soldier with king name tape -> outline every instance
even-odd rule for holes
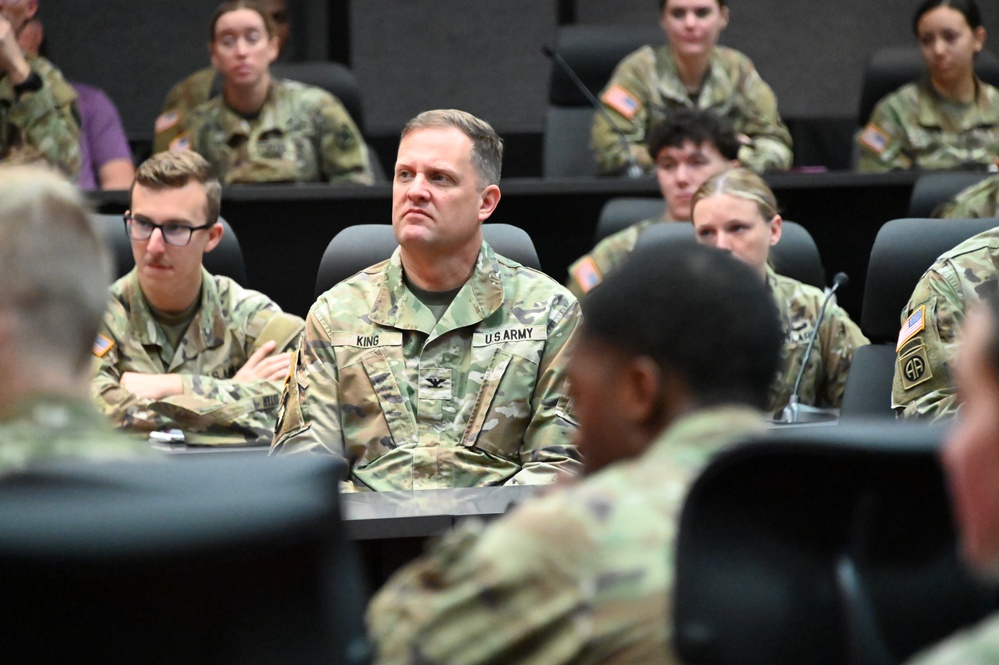
[[[577,472],[580,460],[571,439],[574,427],[566,385],[566,362],[580,314],[575,297],[547,276],[496,254],[482,238],[481,225],[499,204],[502,142],[489,124],[461,110],[439,110],[422,113],[404,127],[393,176],[393,229],[400,246],[389,259],[366,269],[326,291],[311,308],[293,371],[286,384],[273,452],[314,451],[336,454],[351,461],[351,484],[358,490],[404,490],[553,482],[560,472]]]

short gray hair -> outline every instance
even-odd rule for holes
[[[437,109],[423,112],[408,122],[403,129],[401,137],[405,138],[409,133],[421,129],[454,127],[469,137],[473,145],[472,162],[482,186],[494,185],[500,182],[503,152],[503,142],[490,124],[467,112],[455,109]]]
[[[91,350],[109,301],[108,289],[111,279],[111,263],[108,249],[92,225],[82,197],[77,188],[51,169],[39,166],[0,166],[0,263],[3,267],[3,278],[0,282],[0,310],[12,314],[16,324],[17,347],[13,352],[42,357],[76,371],[83,370],[90,361]]]

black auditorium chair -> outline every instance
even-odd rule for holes
[[[552,61],[549,89],[549,104],[546,113],[543,140],[543,177],[592,176],[596,174],[596,164],[590,148],[590,136],[594,107],[559,66]],[[594,96],[598,96],[610,78],[616,65],[628,54],[644,45],[665,43],[663,30],[657,26],[639,26],[571,25],[558,29],[557,50]]]
[[[961,220],[915,219],[908,218],[890,221],[880,229],[873,245],[868,266],[860,323],[862,330],[872,344],[856,350],[845,387],[840,413],[841,419],[894,415],[891,406],[891,388],[895,365],[895,348],[901,325],[901,313],[921,276],[939,256],[970,237],[995,226],[999,221],[994,219]]]
[[[246,271],[242,251],[237,237],[229,224],[220,216],[219,220],[224,228],[222,240],[214,250],[205,254],[203,263],[208,272],[229,277],[242,286],[247,287]],[[122,215],[104,214],[92,214],[91,219],[98,231],[104,238],[110,248],[115,265],[114,275],[117,279],[128,273],[135,265],[130,240],[127,235]]]
[[[996,175],[982,172],[952,171],[928,172],[919,176],[913,188],[908,209],[908,216],[914,218],[924,218],[932,216],[939,206],[952,200],[958,193],[988,177],[996,177]]]
[[[775,272],[821,289],[826,287],[825,273],[817,247],[809,232],[799,224],[784,219],[781,240],[771,249],[770,258]],[[696,243],[692,224],[681,222],[671,222],[652,225],[643,231],[636,244],[636,249],[663,243],[685,242]]]
[[[341,281],[370,266],[389,258],[398,245],[391,226],[378,224],[363,224],[349,227],[339,232],[329,243],[322,258],[317,276],[315,291],[316,298]],[[485,223],[483,227],[483,236],[496,253],[514,260],[526,266],[540,270],[540,264],[534,244],[527,232],[518,227],[500,223]]]
[[[624,229],[633,224],[648,219],[659,218],[663,215],[665,208],[665,201],[661,198],[639,197],[617,197],[608,200],[601,209],[594,240],[594,246],[605,238]]]
[[[350,69],[339,63],[328,61],[306,61],[304,62],[274,62],[270,68],[271,74],[277,78],[293,80],[324,89],[339,99],[354,121],[362,135],[366,135],[365,119],[360,91],[356,78]],[[369,145],[368,150],[370,164],[377,180],[385,181],[385,172],[375,152]]]
[[[909,46],[905,47],[888,47],[877,49],[869,56],[865,70],[862,86],[858,116],[858,125],[862,126],[867,123],[878,101],[905,84],[919,80],[926,76],[926,68],[918,47]],[[983,50],[977,55],[975,63],[975,72],[984,81],[994,86],[999,86],[999,58],[989,51]]]
[[[5,663],[101,662],[106,663],[326,663],[359,664],[370,660],[363,619],[367,591],[355,553],[341,522],[338,487],[346,468],[335,458],[281,459],[232,454],[106,462],[61,461],[3,475],[0,481],[0,647]]]
[[[892,425],[883,422],[774,430],[716,456],[692,486],[681,512],[676,550],[673,607],[674,643],[681,658],[688,665],[762,663],[773,665],[895,665],[922,648],[991,613],[997,607],[995,590],[972,579],[959,560],[948,495],[938,458],[941,430],[924,424],[904,423]]]

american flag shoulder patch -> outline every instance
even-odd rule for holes
[[[614,85],[605,91],[601,98],[604,103],[628,120],[632,119],[641,108],[641,101],[620,85]]]
[[[92,351],[96,357],[102,357],[108,353],[114,345],[114,342],[110,339],[100,334],[98,334],[93,344]]]
[[[925,328],[925,305],[921,305],[904,322],[900,331],[896,349],[897,352],[903,345],[906,342]]]
[[[880,155],[887,148],[891,141],[890,136],[878,127],[870,122],[861,133],[859,137],[860,142],[866,147],[872,151]]]
[[[602,282],[602,274],[592,258],[588,256],[581,260],[572,270],[572,275],[581,287],[584,293],[588,292],[594,287]]]

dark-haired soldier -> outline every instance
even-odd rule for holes
[[[716,173],[738,165],[738,154],[742,143],[728,122],[707,111],[682,109],[653,127],[646,140],[646,147],[655,164],[655,173],[666,205],[662,217],[642,221],[601,240],[589,254],[583,256],[570,266],[567,286],[577,297],[581,297],[600,282],[629,256],[642,232],[652,224],[671,221],[689,222],[691,218],[691,198],[703,182]]]
[[[569,368],[571,392],[580,422],[576,440],[585,460],[587,478],[524,505],[485,529],[480,522],[465,523],[428,553],[396,574],[370,603],[367,620],[382,663],[667,663],[677,661],[670,651],[668,595],[672,585],[672,548],[680,506],[689,484],[712,454],[761,428],[768,386],[776,370],[782,335],[772,297],[751,268],[717,250],[696,246],[640,251],[583,300],[584,317]],[[684,283],[683,289],[663,289],[662,284]]]

